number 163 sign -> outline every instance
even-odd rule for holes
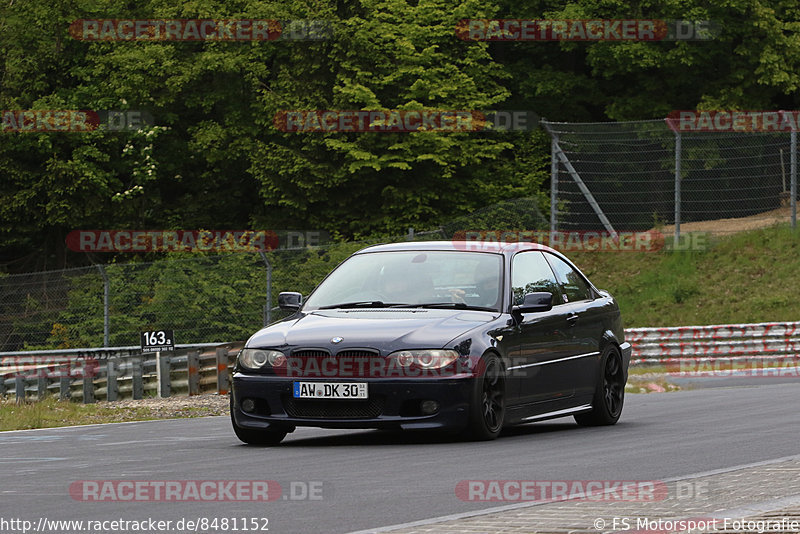
[[[157,330],[155,331],[147,331],[141,332],[141,349],[143,353],[151,352],[174,351],[174,330]]]

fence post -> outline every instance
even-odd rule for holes
[[[23,403],[25,400],[25,380],[23,376],[17,375],[15,378],[15,387],[16,403]]]
[[[141,357],[131,357],[132,373],[132,397],[135,401],[143,398],[143,362]]]
[[[219,395],[227,395],[229,386],[228,375],[228,347],[218,347],[216,351],[217,379],[217,390]]]
[[[675,201],[674,216],[675,220],[674,229],[674,247],[677,251],[680,237],[681,198],[681,163],[682,139],[680,131],[676,131],[675,136]]]
[[[564,152],[560,147],[558,143],[558,138],[554,137],[552,141],[555,152],[558,159],[564,166],[567,172],[572,178],[595,213],[604,227],[609,233],[613,239],[617,239],[618,235],[600,206]],[[544,127],[549,129],[546,123],[543,123]]]
[[[118,360],[115,358],[109,358],[106,363],[107,375],[107,401],[112,402],[118,400],[118,383],[117,379],[118,375]]]
[[[793,230],[796,229],[797,217],[797,132],[793,129],[790,134],[791,151],[790,156],[790,184],[791,206],[791,226]]]
[[[199,362],[200,350],[188,352],[187,357],[188,389],[188,395],[190,396],[199,394]]]
[[[262,260],[266,267],[266,303],[263,318],[263,325],[266,326],[271,322],[271,316],[272,308],[271,304],[272,282],[272,267],[264,251],[259,251]]]
[[[557,207],[558,185],[558,172],[557,143],[557,135],[553,132],[551,132],[551,188],[550,211],[550,243],[553,243],[555,239],[555,233],[557,230]]]
[[[109,347],[109,342],[110,327],[109,322],[109,304],[110,282],[103,265],[98,264],[97,266],[103,279],[104,286],[103,309],[104,336],[103,337],[104,347]]]
[[[170,361],[171,359],[169,354],[162,355],[160,351],[156,353],[158,384],[158,398],[169,398],[171,393],[170,380]]]

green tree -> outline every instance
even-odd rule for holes
[[[550,120],[573,121],[629,120],[661,118],[676,109],[795,109],[797,105],[800,67],[798,24],[800,9],[795,1],[783,0],[731,0],[720,3],[674,0],[653,4],[645,4],[625,0],[566,2],[543,1],[520,4],[505,0],[501,8],[500,18],[601,19],[650,19],[712,21],[715,34],[712,39],[701,41],[669,41],[529,42],[493,44],[492,53],[514,76],[510,86],[513,92],[512,101],[536,109]]]

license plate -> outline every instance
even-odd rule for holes
[[[318,382],[294,382],[294,387],[293,394],[294,398],[338,399],[368,399],[367,387],[367,383]]]

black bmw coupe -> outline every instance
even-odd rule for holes
[[[444,241],[440,242],[412,242],[372,246],[355,253],[333,270],[306,299],[294,291],[279,294],[279,306],[292,315],[253,334],[239,354],[233,373],[231,416],[235,434],[246,444],[275,445],[298,426],[456,431],[471,440],[495,439],[504,426],[572,415],[579,425],[611,425],[620,418],[632,347],[625,341],[619,306],[609,293],[596,288],[564,255],[550,248],[532,243],[494,244]]]

